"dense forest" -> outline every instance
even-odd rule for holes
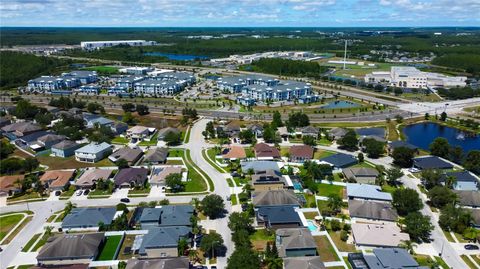
[[[91,52],[78,49],[79,50],[73,50],[68,53],[69,56],[80,57],[95,58],[108,60],[138,62],[152,63],[157,62],[165,61],[167,59],[163,57],[151,56],[144,55],[149,51],[148,48],[144,47],[116,46],[118,47],[106,48],[99,50],[91,51]]]
[[[478,89],[473,89],[469,87],[465,87],[463,88],[457,87],[459,88],[455,88],[447,89],[441,88],[437,89],[438,94],[443,97],[454,100],[461,99],[466,99],[480,96],[480,90]]]
[[[462,69],[471,74],[478,76],[480,75],[480,54],[448,54],[435,58],[432,62],[432,64],[449,67]]]
[[[40,57],[30,54],[16,52],[2,51],[0,54],[0,88],[5,89],[25,85],[27,81],[40,75],[49,75],[63,71],[69,66],[70,61],[49,57]]]
[[[299,76],[316,77],[320,77],[323,73],[327,71],[328,67],[321,66],[316,62],[310,62],[297,60],[293,60],[274,58],[264,58],[259,60],[244,68],[248,69],[250,66],[253,70],[253,71],[272,74],[288,76]]]

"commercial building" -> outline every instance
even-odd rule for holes
[[[85,50],[91,50],[122,45],[127,46],[152,46],[157,45],[157,42],[153,41],[139,40],[117,40],[115,41],[84,41],[80,43],[81,48]]]
[[[390,72],[372,72],[371,74],[367,74],[364,79],[366,83],[383,83],[389,86],[408,88],[419,88],[423,89],[430,88],[441,88],[462,87],[466,86],[467,77],[461,76],[452,77],[437,73],[425,72],[421,71],[414,67],[406,66],[392,66]]]

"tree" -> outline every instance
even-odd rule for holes
[[[179,239],[177,249],[179,258],[181,256],[185,256],[186,253],[189,247],[189,245],[188,241],[184,238],[183,237]]]
[[[337,194],[330,194],[328,197],[327,204],[328,208],[335,213],[340,211],[342,207],[343,203],[343,201],[341,197]]]
[[[237,232],[235,231],[244,230],[248,232],[249,233],[253,233],[254,229],[252,225],[252,221],[248,215],[244,212],[238,213],[240,212],[233,212],[229,217],[229,221],[228,226],[232,232]]]
[[[411,255],[412,255],[416,254],[414,252],[414,247],[415,247],[418,245],[414,243],[410,240],[404,240],[400,245],[399,243],[399,247],[406,249]]]
[[[15,148],[15,146],[9,143],[8,144],[8,140],[2,140],[4,139],[0,140],[0,159],[4,159],[8,157],[8,155],[9,155],[14,152]]]
[[[359,162],[362,163],[364,162],[364,154],[360,152],[357,157]]]
[[[424,118],[425,120],[429,120],[430,115],[428,114],[430,113],[425,113]]]
[[[403,117],[402,116],[397,114],[396,116],[395,114],[395,119],[398,124],[399,122],[399,124],[403,122]]]
[[[235,250],[232,254],[228,259],[227,269],[260,269],[261,267],[261,262],[259,256],[249,247],[239,247],[235,249]]]
[[[36,158],[32,157],[27,157],[23,162],[23,167],[25,171],[30,172],[34,170],[38,167],[40,163],[39,162]]]
[[[398,147],[393,150],[392,154],[392,158],[394,159],[393,163],[401,167],[406,168],[411,167],[413,163],[413,160],[415,152],[414,150],[406,147]]]
[[[171,146],[178,145],[181,143],[181,133],[174,132],[170,131],[171,132],[167,132],[167,133],[165,136],[164,140],[167,144],[167,145]]]
[[[94,114],[95,113],[104,113],[105,111],[102,105],[101,105],[97,103],[88,103],[87,107],[87,111],[90,113]]]
[[[440,181],[442,177],[442,174],[440,170],[432,169],[426,169],[421,171],[421,178],[424,185],[428,190],[440,184]]]
[[[352,130],[348,130],[346,134],[340,139],[339,139],[338,143],[340,144],[342,148],[350,151],[354,151],[358,149],[357,144],[358,146],[358,141],[356,133]]]
[[[240,139],[242,143],[249,144],[253,143],[255,139],[255,135],[251,130],[247,129],[248,130],[241,131],[239,134],[239,139]]]
[[[132,114],[131,112],[125,112],[122,118],[122,121],[127,124],[130,125],[135,123],[135,119]]]
[[[271,124],[274,129],[278,129],[276,128],[281,127],[283,126],[282,118],[281,120],[281,115],[279,111],[276,111],[274,112],[272,118],[273,116],[272,122]]]
[[[301,112],[294,112],[296,113],[291,113],[289,116],[286,124],[289,129],[294,129],[298,127],[304,127],[310,125],[309,118],[307,115]]]
[[[463,164],[464,164],[465,169],[472,171],[473,173],[480,174],[480,150],[472,150],[468,152],[468,153]]]
[[[429,216],[422,215],[420,212],[412,212],[407,215],[403,221],[404,227],[404,231],[407,232],[412,240],[417,242],[421,240],[425,241],[429,240],[430,234],[434,227],[431,223],[431,220]]]
[[[453,146],[455,147],[450,147],[449,154],[449,159],[454,162],[457,163],[461,163],[461,162],[463,158],[463,151],[462,147],[458,146]]]
[[[453,204],[449,204],[444,207],[440,210],[439,224],[442,228],[448,231],[454,231],[452,232],[462,233],[471,225],[472,219],[471,213],[462,208],[458,208]]]
[[[122,103],[122,108],[125,113],[135,111],[135,105],[132,103],[124,103],[123,105]]]
[[[213,219],[218,217],[222,215],[225,209],[225,207],[223,199],[218,195],[214,194],[210,194],[210,195],[205,196],[203,200],[201,202],[202,209],[204,214],[209,217]]]
[[[429,148],[431,152],[432,155],[438,156],[444,158],[448,158],[450,149],[450,146],[447,140],[448,139],[446,139],[442,137],[438,137],[430,144]]]
[[[200,245],[200,249],[210,257],[216,257],[216,253],[222,247],[224,242],[222,236],[219,234],[215,232],[210,232],[209,234],[205,234],[202,239]]]
[[[139,104],[136,105],[136,110],[138,114],[139,115],[141,116],[149,114],[149,107],[145,105]]]
[[[204,130],[208,133],[206,134],[211,138],[215,138],[215,128],[213,122],[214,121],[211,121],[206,124],[206,129]]]
[[[277,143],[281,141],[281,138],[279,137],[274,129],[271,125],[267,124],[266,124],[262,127],[264,128],[263,135],[264,140],[268,143]]]
[[[404,174],[400,169],[396,167],[392,167],[386,171],[387,177],[388,180],[391,185],[396,185],[398,179],[402,177]]]
[[[403,91],[402,88],[396,87],[394,89],[394,94],[397,96],[401,95],[402,93],[403,95]]]
[[[362,142],[363,146],[365,147],[365,151],[371,159],[372,158],[376,158],[380,157],[384,152],[385,144],[386,143],[378,141],[372,138],[365,138]]]
[[[37,106],[33,105],[27,100],[22,99],[17,102],[15,108],[14,113],[13,113],[17,118],[22,119],[31,119],[37,114],[39,110]]]
[[[404,216],[409,214],[409,213],[418,211],[423,208],[423,203],[418,194],[415,190],[407,188],[402,189],[395,189],[392,196],[393,200],[392,201],[392,205],[396,208],[399,215]]]
[[[184,185],[182,181],[182,175],[179,173],[172,173],[165,177],[165,182],[166,186],[170,188],[172,192],[179,192],[183,190],[184,189]]]
[[[316,141],[315,137],[311,136],[304,136],[303,135],[302,140],[305,145],[313,146],[316,146]]]
[[[463,237],[467,240],[471,242],[476,242],[479,234],[479,232],[476,228],[472,227],[469,227],[465,229],[463,233]]]
[[[448,188],[444,186],[435,186],[428,192],[428,196],[432,205],[433,206],[437,208],[443,208],[445,205],[455,203],[457,198],[456,194],[451,190]]]
[[[116,161],[116,165],[117,165],[119,169],[128,168],[129,166],[128,161],[124,160],[126,159],[121,158]]]
[[[445,111],[441,113],[440,118],[441,121],[445,122],[447,118],[447,114]]]

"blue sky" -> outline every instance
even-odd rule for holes
[[[372,26],[480,26],[480,0],[426,0],[420,1],[406,0],[230,0],[86,0],[0,0],[0,26],[109,26],[120,27],[124,26],[181,27],[190,27],[257,26],[282,26],[297,27],[306,26],[329,27]]]

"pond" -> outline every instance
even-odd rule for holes
[[[361,136],[373,136],[384,137],[385,135],[385,129],[381,127],[375,127],[371,128],[362,128],[356,129],[356,133]]]
[[[417,124],[409,125],[404,128],[403,131],[407,138],[407,142],[425,150],[429,150],[429,146],[435,138],[440,137],[446,138],[451,146],[459,146],[463,148],[464,153],[474,149],[480,149],[480,135],[476,134],[468,133],[455,128],[443,126],[435,123],[419,123]]]
[[[335,101],[322,106],[319,108],[326,109],[336,109],[351,108],[360,107],[360,105],[356,103],[348,101],[340,100],[339,101]]]
[[[150,56],[159,56],[168,58],[169,60],[186,61],[192,61],[198,59],[205,60],[210,58],[208,56],[200,55],[177,54],[168,53],[156,52],[147,52],[149,53],[145,53],[145,55]]]

